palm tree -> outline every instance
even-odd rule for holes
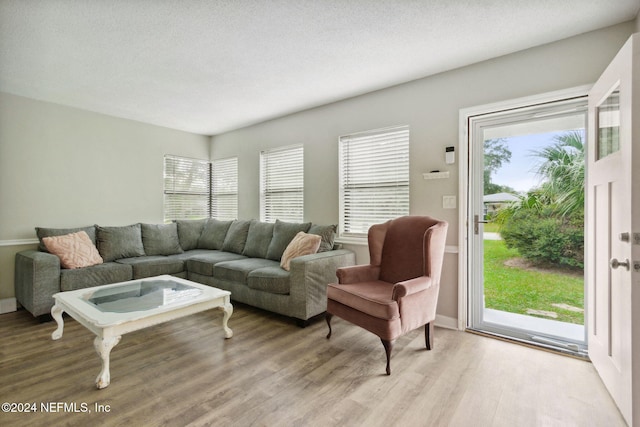
[[[571,131],[554,137],[554,144],[532,153],[541,160],[537,167],[537,174],[544,178],[540,189],[549,200],[553,200],[554,208],[564,216],[574,214],[581,214],[584,210],[584,185],[585,157],[583,137],[583,133],[579,131]]]
[[[579,131],[572,131],[553,137],[553,144],[538,151],[533,151],[532,155],[540,159],[536,167],[536,172],[541,178],[541,185],[523,195],[499,212],[496,220],[501,223],[512,217],[515,212],[523,210],[533,210],[540,212],[544,209],[548,212],[556,212],[563,216],[571,216],[582,215],[584,211],[584,177],[585,165],[583,133]]]

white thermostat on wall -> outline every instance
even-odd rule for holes
[[[455,162],[455,150],[454,146],[447,146],[445,150],[445,160],[446,164],[454,164]]]

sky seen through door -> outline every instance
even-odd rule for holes
[[[500,169],[495,172],[492,176],[492,182],[498,185],[511,187],[519,193],[525,193],[533,188],[538,187],[541,182],[541,177],[536,174],[536,167],[540,160],[534,153],[554,143],[554,138],[569,131],[570,130],[553,132],[509,137],[504,140],[512,154],[510,161],[503,163]]]

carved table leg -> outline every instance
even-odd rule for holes
[[[232,337],[233,336],[233,332],[228,326],[228,321],[231,316],[233,312],[233,307],[231,303],[226,303],[222,308],[224,312],[223,321],[223,327],[225,332],[225,336],[227,339]]]
[[[110,383],[110,373],[109,362],[110,352],[114,346],[118,344],[122,336],[115,336],[117,337],[104,338],[96,337],[94,341],[94,346],[102,361],[102,369],[96,380],[96,388],[101,389],[106,388]]]
[[[62,315],[63,315],[63,309],[57,305],[54,305],[51,310],[51,314],[53,318],[57,324],[57,329],[53,332],[51,336],[54,341],[61,338],[63,334],[64,323]]]

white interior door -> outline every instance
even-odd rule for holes
[[[587,157],[587,322],[589,356],[629,425],[640,427],[640,317],[640,269],[634,269],[634,261],[640,261],[640,160],[640,107],[640,62],[639,58],[640,40],[636,34],[624,46],[591,90],[589,96],[589,123]]]

